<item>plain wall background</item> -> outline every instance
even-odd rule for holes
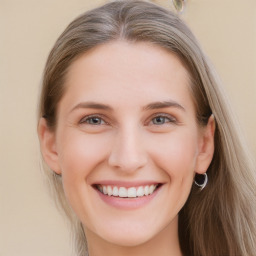
[[[66,256],[71,255],[71,246],[69,234],[66,222],[56,209],[47,191],[39,165],[40,154],[36,132],[36,113],[40,82],[43,69],[48,53],[59,35],[73,18],[90,8],[95,7],[107,1],[99,0],[53,0],[38,1],[34,0],[0,0],[0,164],[0,256]],[[214,64],[230,97],[232,105],[239,119],[253,153],[256,158],[256,24],[256,0],[187,0],[188,5],[186,11],[181,15],[192,29],[200,41],[203,48]],[[172,9],[171,0],[155,1]]]

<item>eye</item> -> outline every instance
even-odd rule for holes
[[[150,125],[163,125],[167,123],[176,123],[176,119],[171,116],[167,114],[161,114],[156,116],[150,121]]]
[[[170,121],[165,117],[159,116],[154,118],[153,117],[152,122],[153,124],[158,125],[164,124],[165,123]]]
[[[86,116],[88,117],[84,117],[80,122],[82,124],[96,125],[103,125],[107,123],[100,117],[98,116]]]

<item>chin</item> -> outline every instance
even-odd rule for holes
[[[127,247],[135,247],[145,243],[151,240],[152,236],[149,235],[148,232],[141,232],[141,234],[134,232],[123,232],[123,234],[122,235],[118,234],[112,235],[114,234],[107,236],[101,238],[112,244],[114,244],[118,246]]]
[[[110,223],[107,226],[95,227],[89,230],[90,229],[85,228],[85,235],[93,239],[100,240],[104,243],[107,243],[123,247],[135,247],[145,243],[151,240],[158,232],[157,230],[152,230],[152,224],[148,227],[139,223],[136,225],[136,221],[134,221],[133,225],[128,223],[123,223],[123,225]]]

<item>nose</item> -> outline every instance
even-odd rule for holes
[[[131,173],[144,167],[148,161],[146,151],[144,147],[142,136],[136,131],[130,130],[132,129],[127,129],[127,132],[124,131],[117,134],[114,140],[111,151],[108,161],[110,166],[115,168],[126,173]]]

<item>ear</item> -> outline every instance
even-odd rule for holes
[[[215,124],[215,120],[213,115],[211,115],[206,126],[207,127],[202,128],[202,129],[199,141],[199,153],[197,159],[196,165],[195,172],[199,174],[202,174],[206,172],[212,160],[214,153],[214,142]]]
[[[56,136],[54,131],[49,128],[45,119],[46,118],[40,118],[38,126],[38,136],[39,136],[41,152],[45,162],[49,166],[51,170],[58,174],[61,174],[61,170],[60,170],[58,154],[56,150]]]

